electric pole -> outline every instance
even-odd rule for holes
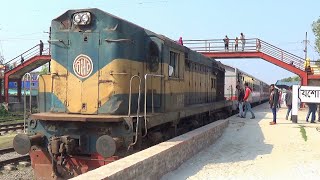
[[[307,58],[307,46],[309,41],[308,41],[307,37],[307,33],[306,31],[305,40],[303,41],[305,44],[305,50],[304,48],[305,56],[305,61]]]

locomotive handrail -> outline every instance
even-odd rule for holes
[[[29,87],[30,85],[29,89],[30,93],[29,98],[30,96],[29,101],[30,113],[32,113],[32,108],[31,110],[32,106],[31,108],[32,99],[30,98],[32,98],[31,94],[32,88],[31,89],[32,78],[30,73],[26,73],[23,77],[22,80],[23,78],[24,90],[24,133],[26,133],[26,110],[27,112],[26,107],[27,109],[26,104],[26,78],[27,80],[29,76],[29,83],[30,81]]]
[[[144,79],[145,77],[145,89],[144,104],[144,112],[145,128],[145,134],[143,136],[144,138],[147,134],[147,78],[148,76],[157,77],[161,78],[165,76],[164,75],[150,74],[145,74]],[[152,113],[154,113],[153,95],[153,88],[152,91]],[[152,88],[152,83],[151,86]]]
[[[40,105],[39,98],[39,94],[40,86],[39,88],[40,84],[39,86],[39,80],[40,76],[43,76],[40,74],[38,74],[36,78],[36,79],[38,83],[38,92],[37,90],[38,93],[36,97],[37,97],[37,106],[38,112],[40,112],[39,103]],[[30,95],[31,97],[31,92]],[[30,86],[31,88],[31,85]]]
[[[139,88],[138,99],[137,116],[136,130],[135,141],[128,146],[128,149],[130,149],[130,147],[136,144],[138,137],[139,123],[140,119],[139,121],[140,104],[141,88],[141,80],[140,76],[136,75],[133,75],[130,80],[130,86],[129,99],[128,116],[129,118],[131,114],[131,104],[132,88],[132,81],[134,78],[138,78],[139,80]]]
[[[139,97],[140,95],[140,91],[141,91],[140,87],[141,83],[141,79],[140,76],[136,75],[135,75],[131,77],[130,81],[130,85],[129,88],[130,86],[129,97],[129,102],[128,113],[128,117],[130,117],[131,113],[131,102],[132,88],[132,81],[136,76],[139,80]],[[138,102],[139,104],[139,101]]]
[[[108,74],[113,75],[128,75],[128,73],[122,72],[114,72],[112,71]]]

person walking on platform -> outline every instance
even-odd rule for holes
[[[282,93],[280,89],[278,92],[279,92],[278,106],[280,109],[281,107],[282,97]]]
[[[223,39],[225,47],[225,51],[229,51],[229,39],[227,35],[226,35],[224,39]]]
[[[242,51],[244,51],[245,45],[245,37],[243,33],[240,34],[240,38],[242,45]]]
[[[244,90],[241,86],[240,88],[240,85],[236,85],[236,89],[238,90],[238,101],[239,113],[238,117],[244,118],[242,117],[244,117],[243,114],[244,116],[243,111],[243,104],[244,104],[243,100],[245,93],[244,95]]]
[[[278,102],[278,98],[279,92],[278,94],[278,89],[275,88],[273,83],[272,85],[271,83],[270,90],[270,94],[269,101],[270,107],[272,111],[273,115],[273,121],[269,123],[271,124],[269,125],[275,125],[276,123],[276,114]]]
[[[238,41],[239,41],[238,37],[236,37],[235,42],[235,51],[238,51]]]
[[[286,116],[286,120],[288,120],[289,115],[292,109],[292,86],[290,86],[287,91],[285,96],[285,100],[287,108],[288,108]],[[291,117],[290,115],[290,119],[291,121]]]
[[[244,119],[246,116],[247,111],[250,111],[252,116],[251,119],[255,119],[255,116],[252,110],[251,106],[250,102],[251,104],[252,98],[252,92],[248,85],[247,81],[245,84],[245,94],[244,98],[245,110],[243,117]]]
[[[307,103],[307,104],[309,108],[308,114],[307,114],[306,118],[306,122],[308,122],[310,114],[311,114],[311,119],[310,123],[315,123],[316,115],[317,108],[317,104],[315,103]]]

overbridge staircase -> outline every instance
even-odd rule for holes
[[[4,101],[8,103],[9,103],[9,82],[17,82],[18,92],[18,98],[20,102],[21,100],[21,80],[25,73],[30,72],[41,66],[45,64],[51,60],[50,51],[47,45],[45,43],[44,47],[40,48],[40,43],[21,54],[2,65],[1,72],[1,81],[3,80],[4,80]],[[3,101],[2,91],[0,94],[0,101],[3,102]],[[2,89],[1,84],[3,83],[1,82],[0,85],[0,89]],[[42,49],[41,53],[40,49]]]

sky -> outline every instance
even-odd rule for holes
[[[312,22],[317,20],[320,16],[319,9],[320,5],[320,1],[312,0],[244,0],[240,1],[232,0],[227,1],[209,0],[114,0],[48,0],[44,1],[36,0],[11,0],[1,4],[1,9],[0,14],[2,18],[0,22],[0,52],[4,57],[6,62],[39,43],[40,39],[48,41],[48,31],[52,20],[60,15],[69,9],[90,8],[98,8],[112,14],[159,34],[162,34],[174,40],[178,40],[180,36],[184,39],[222,39],[226,34],[230,39],[239,36],[242,31],[248,38],[259,38],[269,43],[304,58],[304,45],[302,42],[305,38],[305,34],[307,31],[309,40],[308,51],[308,56],[313,60],[319,58],[319,54],[315,52],[314,45],[315,38],[311,26]],[[275,83],[277,80],[288,77],[295,75],[272,64],[260,59],[229,59],[227,60],[221,60],[223,63],[237,67],[258,78],[268,83]]]

